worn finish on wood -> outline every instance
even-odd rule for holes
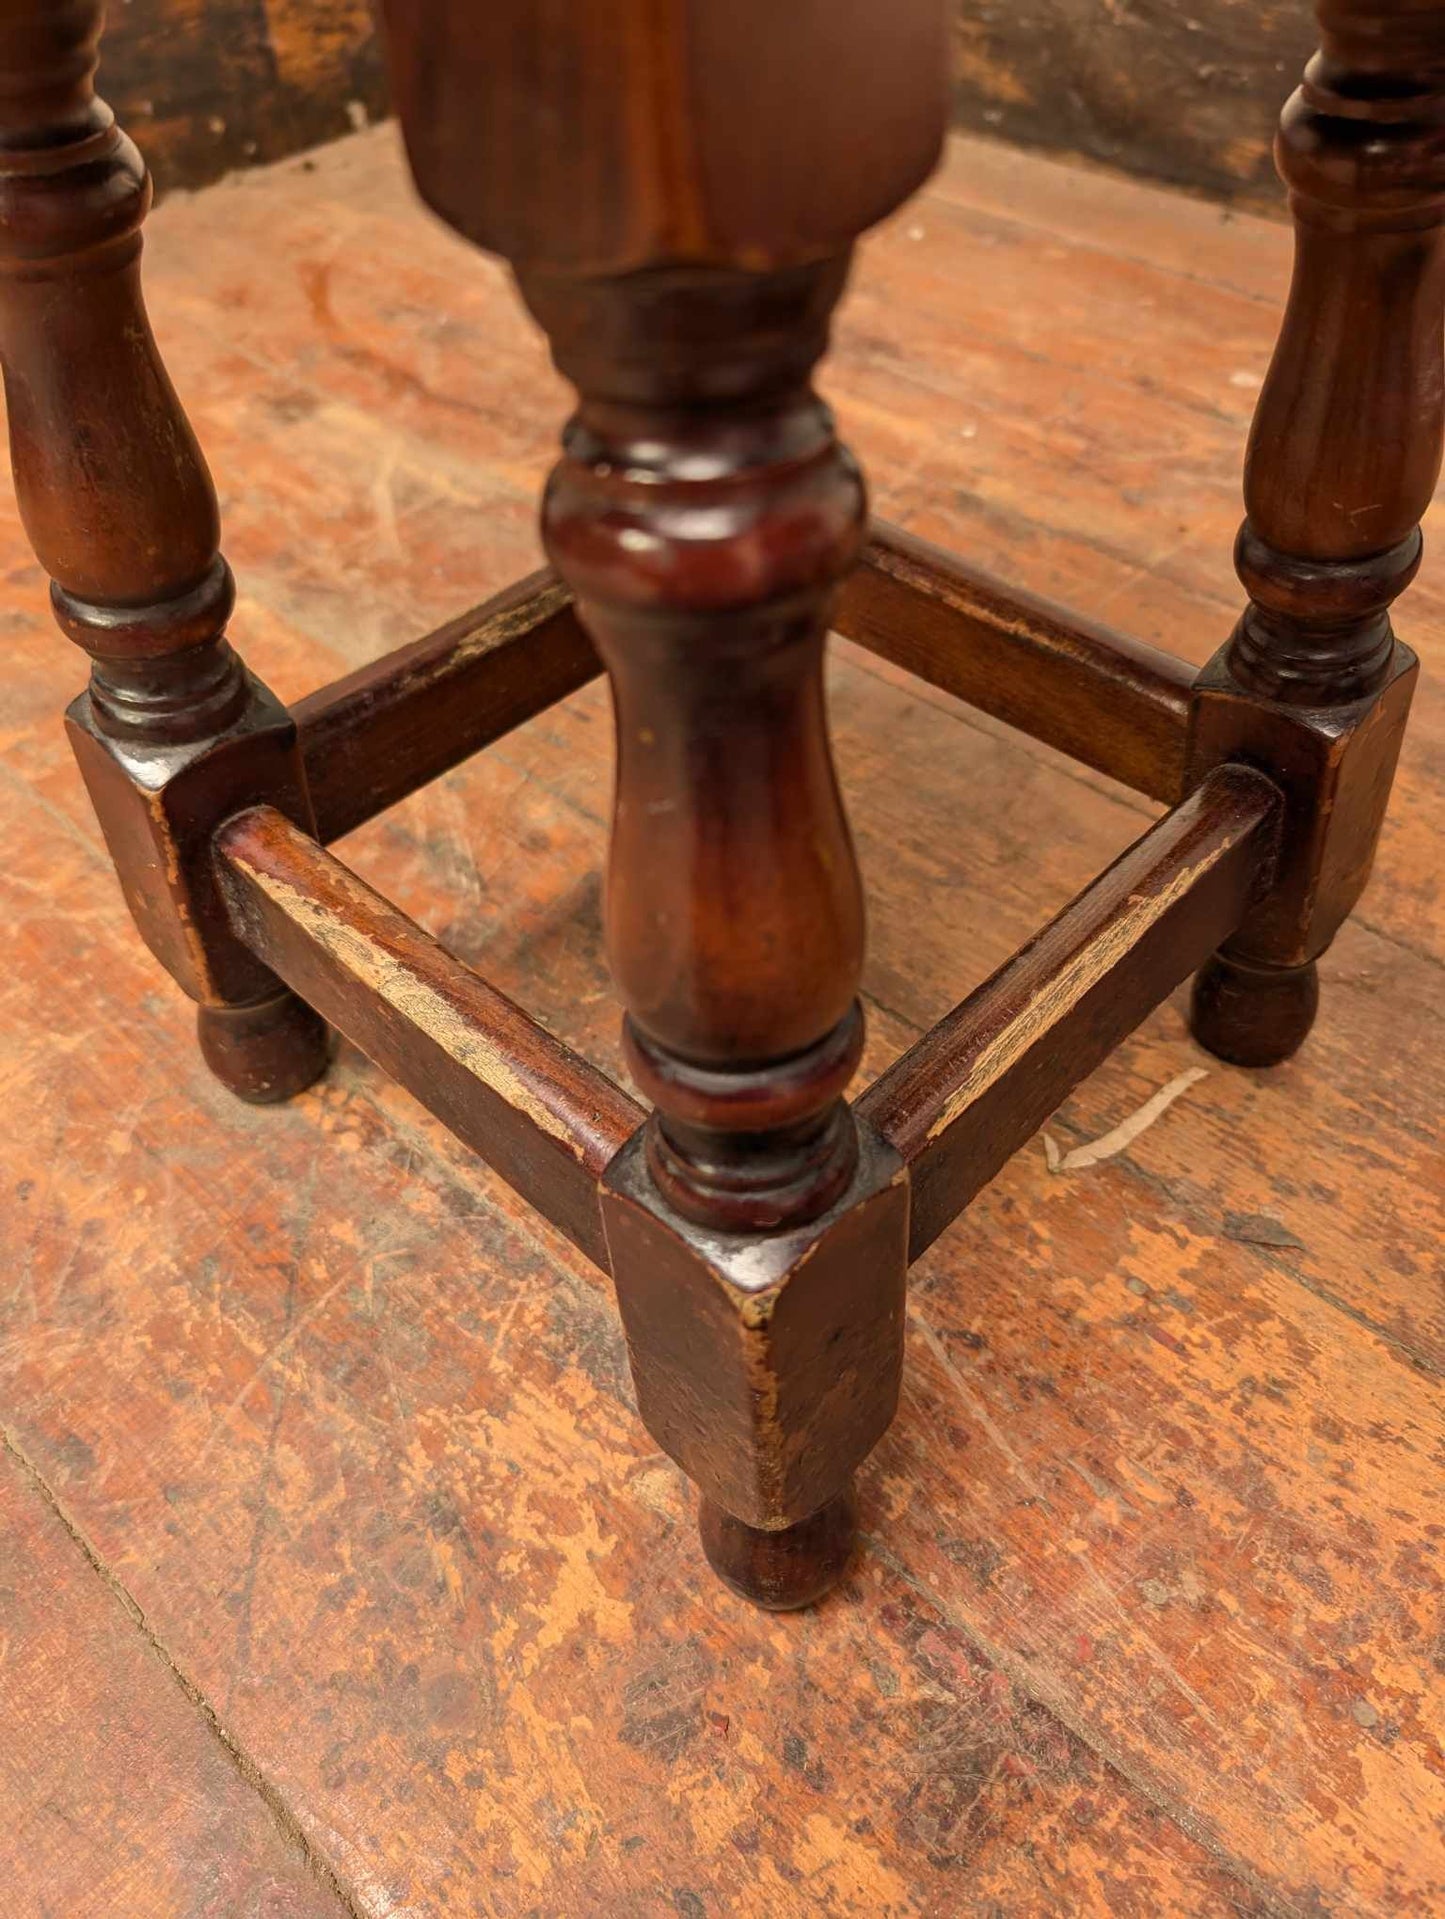
[[[112,0],[106,31],[104,85],[122,120],[141,140],[161,191],[202,186],[233,170],[280,158],[353,130],[359,120],[380,118],[387,110],[387,92],[372,11],[365,0]]]
[[[1278,199],[1270,163],[1270,140],[1287,74],[1297,73],[1310,48],[1309,11],[1301,0],[1192,0],[1188,8],[1101,5],[1098,0],[1018,0],[1006,7],[954,0],[955,99],[959,123],[976,131],[1065,152],[1206,192],[1245,198],[1272,210]]]
[[[946,691],[1152,797],[1175,802],[1183,791],[1193,669],[1177,657],[1113,633],[1064,607],[1051,605],[893,527],[876,526],[861,563],[846,585],[834,623],[838,631]]]
[[[652,1438],[683,1467],[707,1499],[752,1529],[796,1528],[841,1493],[888,1426],[896,1409],[902,1373],[904,1300],[908,1237],[908,1187],[899,1157],[887,1143],[864,1132],[850,1183],[821,1217],[766,1236],[699,1228],[670,1208],[652,1179],[642,1139],[635,1140],[606,1175],[603,1213],[640,1415]],[[840,1573],[847,1554],[831,1555]]]
[[[864,1540],[852,1573],[817,1613],[772,1621],[722,1597],[696,1556],[688,1492],[636,1427],[611,1297],[476,1159],[347,1048],[328,1084],[280,1113],[253,1115],[209,1086],[159,972],[129,934],[54,722],[75,666],[40,628],[41,593],[12,519],[0,517],[9,599],[0,866],[10,928],[0,1060],[26,1124],[1,1131],[0,1394],[33,1455],[171,1650],[367,1911],[731,1911],[775,1919],[1013,1913],[1429,1912],[1439,1905],[1438,1503],[1441,1187],[1440,691],[1427,672],[1373,889],[1323,962],[1327,999],[1312,1043],[1276,1076],[1215,1069],[1126,1153],[1085,1173],[1050,1176],[1034,1141],[915,1268],[902,1415],[860,1478]],[[1197,660],[1231,624],[1239,447],[1285,285],[1277,228],[966,143],[915,212],[867,245],[828,386],[893,518]],[[524,497],[560,401],[501,279],[415,217],[384,133],[161,213],[149,247],[170,359],[221,471],[251,655],[288,698],[441,619],[532,564]],[[1148,824],[1142,804],[844,647],[830,681],[839,760],[870,890],[870,1069],[910,1042]],[[604,690],[592,687],[360,833],[347,858],[570,1042],[619,1070],[594,889],[611,781]],[[1199,1057],[1176,1002],[1158,1011],[1049,1123],[1061,1146],[1098,1137]],[[1402,609],[1402,629],[1431,663],[1443,610],[1429,570]],[[70,1779],[74,1732],[46,1720],[31,1740]],[[330,316],[307,302],[308,276],[330,262]],[[381,520],[380,472],[390,474],[399,544]]]
[[[318,996],[616,1279],[644,1421],[702,1488],[715,1546],[770,1604],[814,1588],[826,1554],[746,1551],[748,1529],[832,1539],[852,1475],[892,1419],[901,1377],[902,1284],[909,1254],[923,1250],[1062,1095],[1223,931],[1231,937],[1200,980],[1196,1031],[1234,1062],[1275,1064],[1303,1039],[1316,999],[1313,963],[1360,896],[1383,818],[1415,674],[1387,611],[1419,565],[1421,492],[1438,478],[1445,417],[1428,126],[1440,25],[1346,0],[1320,8],[1326,43],[1281,128],[1299,230],[1294,295],[1257,414],[1238,563],[1252,600],[1233,637],[1184,697],[1186,673],[1038,607],[1018,607],[900,535],[874,573],[987,642],[1013,621],[1026,644],[976,663],[996,711],[1029,721],[1029,700],[1008,687],[1028,647],[1093,685],[1044,736],[1051,745],[1095,734],[1089,763],[1173,794],[1185,718],[1187,802],[1129,858],[884,1081],[863,1134],[843,1097],[863,1053],[861,884],[833,770],[821,682],[828,618],[865,535],[862,481],[812,386],[860,228],[901,203],[938,150],[936,1],[920,0],[889,66],[875,15],[797,13],[770,43],[770,69],[796,80],[835,51],[827,113],[764,111],[746,162],[726,138],[752,48],[745,20],[589,6],[571,17],[559,66],[534,73],[550,29],[518,6],[478,24],[457,7],[395,0],[388,20],[412,167],[427,198],[464,236],[503,255],[580,401],[544,499],[543,539],[609,669],[619,744],[606,922],[631,1071],[654,1110],[635,1126],[630,1102],[318,851],[295,720],[243,670],[223,639],[233,595],[206,471],[150,344],[134,272],[148,183],[92,92],[98,14],[93,0],[48,17],[16,2],[8,19],[16,218],[6,361],[19,491],[63,627],[96,657],[91,690],[71,717],[80,762],[141,929],[201,1005],[202,1055],[233,1091],[269,1103],[309,1085],[327,1058]],[[453,632],[319,700],[310,752],[341,785],[369,744],[387,755],[344,824],[415,783],[405,736],[454,685],[463,648]],[[178,507],[144,550],[145,599],[117,594],[116,484],[90,453],[107,354],[112,378],[142,372],[123,433],[150,509]],[[47,420],[29,388],[35,366],[63,389],[71,340],[43,341],[33,293],[87,265],[107,290],[118,244],[129,323],[108,326],[105,291],[74,301],[102,350]],[[482,619],[502,643],[556,616],[574,666],[592,661],[545,580]],[[1308,347],[1341,292],[1366,316],[1364,377],[1339,312],[1321,380]],[[521,171],[475,167],[487,102]],[[910,653],[896,606],[860,628],[895,664]],[[1386,353],[1421,312],[1435,344]],[[32,191],[55,176],[63,186],[58,227]],[[554,128],[570,113],[582,132],[558,162]],[[1359,471],[1383,500],[1347,508]],[[444,771],[467,742],[442,728]]]
[[[182,1689],[180,1678],[145,1640],[122,1592],[110,1589],[28,1471],[8,1447],[0,1446],[0,1683],[4,1693],[7,1736],[0,1744],[0,1800],[5,1816],[6,1897],[11,1912],[78,1919],[140,1914],[199,1919],[242,1913],[273,1919],[346,1919],[344,1903],[311,1866]]]
[[[224,637],[234,601],[210,476],[154,346],[139,287],[140,230],[151,193],[143,162],[93,91],[101,0],[73,0],[54,8],[10,0],[0,6],[0,71],[7,77],[0,117],[0,334],[16,495],[34,552],[52,579],[52,601],[61,629],[92,657],[91,685],[69,712],[72,741],[136,922],[154,953],[202,1008],[246,1007],[246,1024],[206,1049],[208,1060],[243,1097],[280,1098],[309,1084],[326,1065],[326,1032],[232,936],[215,888],[208,843],[215,826],[238,806],[264,799],[311,823],[292,722],[267,689],[248,674]]]
[[[437,631],[307,696],[292,706],[319,836],[323,844],[345,835],[601,673],[601,662],[576,620],[567,591],[549,573],[539,573]]]
[[[1268,768],[1286,796],[1277,884],[1223,953],[1235,965],[1227,995],[1216,971],[1202,985],[1195,1033],[1236,1063],[1272,1065],[1303,1040],[1316,988],[1308,973],[1360,897],[1372,866],[1416,678],[1415,656],[1396,642],[1389,609],[1421,563],[1420,522],[1440,474],[1445,424],[1445,12],[1368,0],[1321,0],[1322,47],[1282,118],[1276,153],[1296,218],[1295,272],[1282,332],[1256,411],[1246,465],[1246,511],[1235,560],[1251,601],[1229,641],[1198,682],[1191,741],[1192,772],[1235,758]],[[1289,1012],[1281,1030],[1248,1009],[1252,990]],[[1272,984],[1269,969],[1285,969],[1290,980]]]
[[[1060,1103],[1241,920],[1272,878],[1281,808],[1278,792],[1260,775],[1233,768],[1218,771],[1144,836],[1023,950],[900,1058],[862,1097],[858,1111],[898,1150],[909,1170],[911,1191],[910,1259],[918,1258]]]
[[[413,1094],[583,1251],[605,1268],[607,1252],[599,1215],[597,1180],[646,1116],[635,1102],[422,932],[272,808],[240,814],[216,840],[223,887],[238,933],[284,980]]]
[[[831,623],[834,630],[961,698],[1156,798],[1176,800],[1182,791],[1193,669],[1160,649],[1142,645],[967,566],[965,562],[885,524],[874,525],[860,564],[845,582]],[[602,666],[572,610],[570,593],[551,574],[541,573],[414,643],[293,704],[319,836],[325,843],[346,834],[598,674]]]

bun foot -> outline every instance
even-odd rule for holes
[[[786,1611],[804,1608],[824,1597],[841,1579],[853,1554],[857,1523],[857,1497],[851,1486],[801,1522],[776,1532],[751,1527],[705,1498],[700,1503],[700,1534],[709,1564],[726,1585],[743,1598],[766,1610]]]
[[[1216,953],[1195,977],[1191,1008],[1191,1029],[1199,1043],[1222,1060],[1241,1067],[1266,1068],[1283,1062],[1298,1050],[1313,1026],[1319,999],[1318,973],[1314,961],[1296,969],[1255,967]]]
[[[197,1028],[201,1052],[212,1073],[230,1091],[251,1104],[281,1103],[312,1085],[327,1069],[330,1046],[329,1029],[319,1015],[293,993],[284,989],[269,999],[244,1006],[203,1006],[198,1009]]]

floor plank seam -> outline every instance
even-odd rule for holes
[[[309,1873],[334,1896],[351,1919],[369,1919],[365,1910],[309,1836],[280,1791],[226,1728],[208,1699],[177,1664],[127,1587],[114,1573],[76,1522],[8,1426],[0,1427],[0,1444],[28,1483],[115,1598],[186,1699],[198,1711],[241,1779],[259,1796],[284,1840],[297,1852]]]
[[[1390,931],[1357,909],[1347,922],[1379,938],[1386,944],[1438,970],[1445,969],[1445,958],[1415,944],[1403,935]]]
[[[1381,1342],[1397,1359],[1434,1383],[1445,1379],[1445,1373],[1434,1361],[1418,1351],[1402,1335],[1336,1295],[1330,1289],[1279,1258],[1269,1259],[1268,1266]],[[1207,1212],[1180,1196],[1171,1179],[1148,1170],[1126,1153],[1114,1162],[1120,1172],[1162,1196],[1186,1224],[1217,1238],[1221,1235]],[[1057,1114],[1044,1124],[1082,1141],[1083,1133],[1068,1120],[1060,1120]],[[1221,1070],[1220,1062],[1210,1059],[1210,1071]],[[1269,1249],[1249,1249],[1262,1257]],[[1226,1071],[1245,1071],[1249,1069],[1222,1068]]]
[[[1266,1883],[1246,1864],[1221,1845],[1205,1821],[1161,1792],[1145,1775],[1122,1760],[1106,1743],[1086,1731],[1087,1720],[1066,1711],[1047,1689],[1032,1685],[1028,1665],[979,1629],[968,1614],[936,1591],[878,1538],[862,1532],[859,1544],[907,1585],[1026,1697],[1120,1778],[1149,1805],[1197,1845],[1274,1919],[1308,1919],[1307,1910]]]

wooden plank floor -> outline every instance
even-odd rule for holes
[[[1049,1124],[1062,1145],[1101,1135],[1187,1067],[1209,1072],[1121,1158],[1057,1177],[1034,1140],[915,1270],[906,1404],[865,1478],[867,1544],[845,1588],[812,1615],[768,1619],[726,1596],[700,1566],[688,1490],[637,1427],[612,1303],[601,1279],[357,1055],[284,1111],[245,1110],[207,1080],[180,1000],[131,935],[57,723],[82,667],[53,630],[11,511],[0,517],[7,688],[0,726],[0,886],[5,898],[0,1399],[10,1456],[0,1492],[1,1859],[8,1915],[748,1915],[1349,1915],[1445,1912],[1443,1105],[1445,1101],[1445,806],[1445,546],[1402,612],[1428,672],[1373,890],[1325,964],[1322,1021],[1297,1063],[1254,1077],[1204,1059],[1169,1004]],[[1286,231],[1105,177],[960,142],[933,189],[866,247],[827,384],[890,517],[1198,661],[1230,626],[1241,445],[1287,281]],[[533,502],[566,398],[506,284],[414,208],[387,128],[159,210],[148,247],[156,326],[219,478],[242,599],[235,632],[253,665],[288,698],[453,614],[534,564]],[[1142,828],[1148,809],[1105,782],[841,648],[832,688],[841,763],[871,893],[871,1065],[937,1018]],[[355,837],[342,852],[462,954],[614,1071],[621,1070],[599,939],[597,878],[610,773],[606,700],[594,687]]]

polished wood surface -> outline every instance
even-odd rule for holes
[[[944,0],[802,0],[784,13],[753,0],[723,9],[691,0],[588,0],[563,12],[502,0],[482,14],[454,0],[388,0],[383,11],[407,155],[421,195],[459,234],[505,259],[577,400],[542,506],[543,542],[607,668],[616,712],[617,780],[604,909],[609,963],[624,1009],[628,1066],[651,1110],[644,1142],[608,1175],[604,1218],[643,1421],[711,1501],[741,1526],[806,1529],[809,1550],[732,1555],[733,1572],[766,1567],[766,1604],[810,1603],[825,1560],[840,1577],[846,1560],[814,1513],[850,1511],[850,1479],[893,1415],[901,1375],[906,1196],[893,1155],[861,1139],[843,1097],[862,1054],[862,885],[832,763],[823,694],[823,653],[838,586],[858,559],[867,528],[864,482],[813,385],[859,235],[907,200],[937,162],[948,120]]]
[[[1443,925],[1437,887],[1445,722],[1427,672],[1370,893],[1321,964],[1326,991],[1311,1044],[1273,1077],[1213,1065],[1169,1002],[1047,1124],[1062,1149],[1097,1139],[1188,1068],[1211,1072],[1126,1152],[1085,1172],[1051,1175],[1035,1139],[913,1270],[904,1407],[860,1483],[866,1544],[839,1592],[815,1613],[769,1621],[722,1594],[697,1553],[690,1495],[635,1423],[614,1303],[587,1263],[349,1047],[316,1091],[264,1115],[226,1099],[197,1061],[183,1006],[132,935],[54,718],[81,672],[44,615],[44,587],[12,518],[0,524],[8,604],[0,878],[9,910],[5,1083],[24,1124],[0,1129],[8,1265],[0,1378],[7,1423],[166,1651],[361,1910],[849,1914],[1391,1912],[1439,1905],[1437,1482],[1445,1335],[1438,1285]],[[1202,662],[1235,620],[1239,453],[1288,282],[1288,238],[1278,228],[981,146],[960,146],[921,203],[866,245],[826,386],[889,519],[1144,639]],[[566,398],[504,280],[414,211],[386,131],[155,215],[147,263],[167,356],[224,486],[247,657],[291,700],[495,593],[537,565],[532,506]],[[1149,804],[845,645],[829,680],[839,763],[871,906],[868,1072],[877,1071],[1006,959],[1150,823]],[[622,1074],[597,906],[611,776],[605,689],[594,685],[352,837],[346,861],[578,1050]],[[57,1707],[28,1736],[52,1764],[50,1800],[86,1831],[85,1754]],[[1398,615],[1430,667],[1445,604],[1428,566]],[[167,1909],[152,1858],[125,1854],[131,1910]],[[5,1839],[13,1885],[33,1868]]]
[[[620,275],[665,263],[757,268],[801,265],[845,252],[859,232],[891,213],[933,170],[948,117],[947,5],[940,0],[795,0],[783,11],[768,0],[662,0],[572,0],[565,8],[526,0],[381,0],[396,106],[420,194],[450,226],[532,274]]]
[[[1440,475],[1445,419],[1445,12],[1383,0],[1321,0],[1321,48],[1282,117],[1276,153],[1296,221],[1295,269],[1282,330],[1257,406],[1245,464],[1245,517],[1235,556],[1250,605],[1201,681],[1193,722],[1191,771],[1236,758],[1270,769],[1286,799],[1279,872],[1270,893],[1200,981],[1195,1030],[1206,1045],[1237,1064],[1275,1065],[1306,1038],[1318,1000],[1313,968],[1367,884],[1415,682],[1415,658],[1396,641],[1389,610],[1421,565],[1420,521]],[[1250,1011],[1257,994],[1268,1012]]]

